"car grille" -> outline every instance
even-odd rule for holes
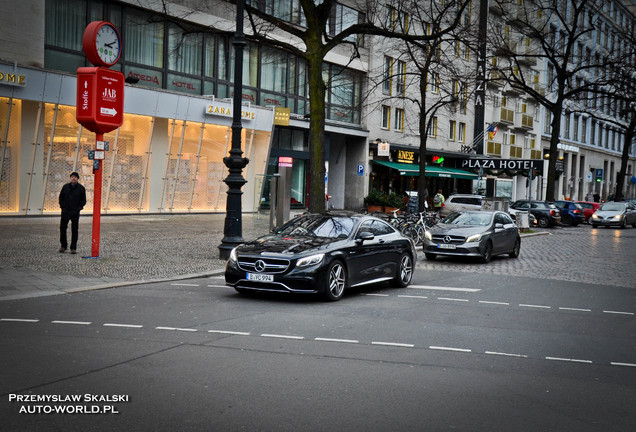
[[[286,259],[267,258],[255,257],[242,257],[238,256],[238,267],[247,272],[280,273],[285,272],[289,267],[290,261]]]
[[[466,239],[464,236],[452,235],[434,235],[433,234],[432,239],[434,243],[460,244],[464,243]],[[450,239],[450,241],[445,241],[446,237]]]

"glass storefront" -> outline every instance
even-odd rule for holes
[[[125,114],[123,126],[103,137],[110,145],[103,162],[102,213],[140,213],[225,211],[227,187],[223,181],[229,172],[222,159],[228,155],[231,147],[231,128],[227,126],[181,120],[159,119],[148,116]],[[88,159],[88,151],[95,148],[95,134],[78,125],[75,118],[75,107],[55,104],[27,103],[37,115],[22,116],[23,101],[0,97],[0,214],[50,214],[59,212],[58,198],[60,189],[68,181],[70,172],[77,171],[87,192],[86,212],[92,212],[95,186],[94,182],[93,161]],[[242,128],[242,149],[250,161],[243,174],[263,177],[271,133]],[[260,196],[262,183],[258,185],[248,183],[244,191],[246,196],[244,211],[254,211],[254,195]],[[20,131],[34,130],[39,145],[30,145],[32,137],[20,136]]]

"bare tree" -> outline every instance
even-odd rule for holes
[[[328,53],[336,48],[347,49],[352,59],[360,57],[358,37],[362,35],[370,35],[383,36],[390,39],[397,38],[406,41],[433,41],[452,31],[460,21],[461,13],[466,6],[467,1],[450,0],[445,3],[455,6],[454,19],[450,19],[445,27],[435,28],[429,33],[409,33],[399,22],[399,14],[386,17],[387,3],[391,5],[392,11],[409,11],[408,7],[425,2],[397,0],[392,1],[354,0],[338,2],[334,0],[298,0],[291,5],[299,5],[299,20],[295,22],[289,19],[289,14],[268,9],[266,3],[253,0],[245,7],[251,27],[249,38],[262,43],[284,49],[301,57],[307,62],[310,109],[310,123],[309,142],[310,162],[309,211],[320,212],[325,209],[323,181],[325,174],[325,99],[327,84],[323,77],[323,64]],[[431,5],[439,3],[429,0]]]
[[[502,16],[502,20],[492,20],[489,31],[489,43],[498,60],[492,69],[511,86],[531,96],[551,113],[551,125],[546,200],[555,200],[555,182],[557,175],[558,146],[561,133],[561,116],[567,111],[569,103],[589,104],[588,109],[593,110],[592,99],[611,83],[613,77],[607,72],[618,63],[618,59],[612,52],[594,53],[583,49],[596,33],[601,31],[604,25],[602,11],[605,0],[530,0],[522,3],[510,0],[495,0],[496,9]],[[530,60],[542,62],[546,64],[545,88],[537,83],[539,76],[536,70],[526,66]]]

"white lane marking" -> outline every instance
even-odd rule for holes
[[[443,287],[437,286],[419,285],[409,285],[408,288],[418,289],[435,290],[451,291],[466,292],[478,292],[482,290],[480,289],[465,288]]]
[[[610,364],[616,366],[634,367],[636,367],[636,364],[628,363],[615,362],[611,362]]]
[[[633,316],[634,314],[635,313],[628,312],[614,311],[608,310],[604,310],[603,313],[614,314],[624,315],[628,315]]]
[[[467,299],[461,299],[451,298],[439,297],[438,300],[454,301],[461,302],[469,302],[469,300]]]
[[[488,301],[479,301],[479,303],[485,304],[502,305],[508,306],[511,304],[507,302]]]
[[[248,332],[228,331],[218,330],[208,330],[208,333],[210,333],[227,334],[232,335],[248,336],[251,334]]]
[[[178,331],[187,332],[196,332],[199,330],[186,328],[165,327],[155,327],[155,329],[160,330]]]
[[[263,337],[274,338],[289,339],[298,340],[302,340],[305,338],[302,336],[285,335],[275,334],[262,334],[259,336]]]
[[[27,319],[9,318],[2,318],[0,321],[9,322],[24,322],[35,323],[41,321],[38,319]]]
[[[52,321],[51,323],[56,324],[62,324],[81,325],[89,325],[93,323],[89,322],[71,321],[54,320],[56,321]]]
[[[142,325],[138,325],[124,324],[110,323],[106,323],[102,325],[105,327],[112,327],[131,328],[141,328],[144,326]]]
[[[233,289],[233,287],[226,285],[214,285],[208,284],[207,287],[224,288],[228,288]]]
[[[428,297],[424,296],[406,295],[398,295],[399,298],[409,298],[424,299],[428,299]]]
[[[450,347],[433,346],[429,346],[429,349],[436,350],[450,351],[457,352],[464,352],[468,353],[473,352],[469,349],[466,349]]]
[[[580,363],[592,364],[593,362],[589,360],[575,359],[566,358],[550,357],[545,357],[546,360],[559,361],[569,362]]]
[[[538,305],[528,304],[519,304],[520,307],[537,308],[547,309],[551,309],[551,306]]]
[[[397,347],[402,347],[413,348],[414,346],[414,344],[399,343],[385,342],[381,342],[377,341],[379,342],[372,342],[372,345],[390,346]]]
[[[492,355],[505,356],[523,358],[528,358],[528,356],[526,355],[509,353],[499,352],[486,351],[485,354]]]
[[[563,307],[559,307],[559,310],[575,311],[584,312],[591,312],[591,309],[577,308]]]
[[[370,296],[383,297],[387,297],[390,295],[386,294],[382,294],[366,293],[361,294],[363,295]]]
[[[314,339],[316,340],[314,341],[332,342],[345,343],[349,343],[356,344],[360,342],[357,340],[342,339],[328,338],[322,338],[318,337]]]
[[[197,284],[181,283],[180,283],[172,283],[171,286],[186,286],[197,287],[201,285]]]

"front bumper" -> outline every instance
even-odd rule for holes
[[[607,226],[622,226],[624,222],[623,218],[619,219],[609,218],[610,219],[605,219],[590,217],[589,221],[592,225]]]
[[[423,248],[424,253],[439,255],[458,256],[465,256],[478,257],[482,256],[484,247],[480,242],[458,243],[459,244],[446,245],[442,243],[439,244],[427,239],[424,239]],[[448,248],[452,246],[452,250]]]
[[[274,292],[314,294],[320,291],[321,266],[315,266],[302,269],[293,269],[285,273],[271,274],[273,280],[268,282],[247,280],[247,272],[239,268],[235,262],[229,261],[226,266],[225,277],[226,285],[231,286],[238,290],[245,290]],[[267,275],[269,273],[262,273]]]

